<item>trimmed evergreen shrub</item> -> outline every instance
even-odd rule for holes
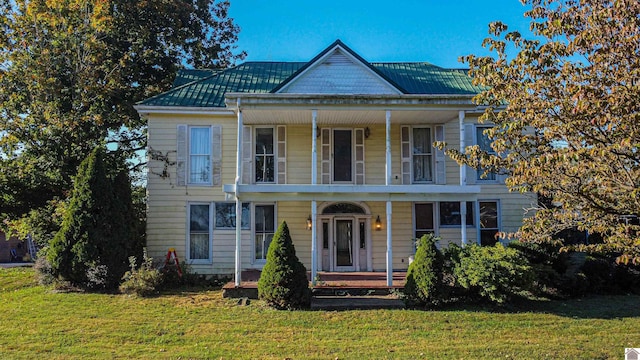
[[[305,266],[299,260],[295,253],[295,249],[291,239],[287,224],[284,221],[278,228],[272,240],[267,253],[266,263],[262,270],[258,283],[258,290],[259,298],[267,302],[269,305],[278,309],[288,309],[305,308],[309,306],[310,302],[310,289]]]
[[[527,260],[514,249],[506,247],[498,243],[494,246],[488,246],[468,245],[460,255],[459,265],[455,267],[454,271],[457,282],[463,287],[476,294],[495,303],[502,304],[506,302],[514,295],[523,290],[527,290],[531,285],[534,279],[534,275]]]
[[[132,212],[130,184],[123,158],[117,157],[109,157],[104,146],[98,146],[92,152],[80,165],[68,206],[65,210],[62,226],[51,242],[47,255],[47,259],[51,265],[52,273],[58,278],[85,289],[116,289],[128,267],[127,260],[130,255],[136,255],[132,249],[135,217]]]
[[[410,264],[407,273],[404,293],[409,304],[423,305],[435,302],[439,296],[442,283],[443,257],[441,253],[436,246],[437,238],[430,234],[419,239],[414,261]]]

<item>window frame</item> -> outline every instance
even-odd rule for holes
[[[460,207],[458,210],[458,217],[460,217],[460,224],[442,224],[443,216],[442,205],[445,203],[452,203],[456,204],[457,203],[459,207],[461,201],[439,201],[438,204],[438,221],[437,223],[440,228],[460,228],[462,222],[460,214]],[[475,227],[476,220],[475,215],[476,212],[474,202],[472,201],[466,201],[467,211],[467,222],[466,227],[471,228]],[[471,223],[468,222],[470,216],[471,218]],[[455,216],[454,214],[450,216]],[[471,210],[471,213],[468,211]]]
[[[207,125],[187,125],[187,165],[186,184],[193,186],[213,186],[213,140],[212,127]],[[208,156],[208,182],[194,182],[191,177],[193,164],[192,157],[195,156]],[[208,143],[208,154],[193,154],[191,146],[192,144],[192,129],[206,129],[208,133],[207,139]]]
[[[251,258],[253,264],[263,265],[266,263],[266,259],[268,251],[268,247],[265,252],[264,248],[263,250],[264,258],[257,258],[256,256],[257,246],[256,248],[257,236],[259,234],[271,234],[273,241],[273,236],[277,230],[278,226],[277,209],[277,204],[273,202],[268,202],[266,203],[253,203],[251,207],[251,211],[252,215],[251,219],[252,237],[252,253]],[[273,233],[266,232],[257,232],[256,221],[257,218],[256,213],[256,207],[271,206],[273,209]]]
[[[502,226],[501,221],[502,220],[501,213],[501,205],[500,200],[496,199],[478,199],[476,203],[477,205],[477,221],[478,225],[477,238],[477,244],[482,246],[482,230],[486,231],[488,230],[492,231],[495,229],[496,233],[501,231]],[[481,210],[480,212],[481,207],[480,203],[484,202],[488,202],[487,203],[491,202],[496,204],[496,222],[497,228],[482,228]],[[501,241],[497,240],[496,239],[496,243]]]
[[[277,163],[278,159],[277,148],[278,144],[277,139],[277,128],[274,126],[258,126],[253,128],[252,160],[253,173],[254,175],[253,182],[257,184],[275,184],[277,181]],[[273,149],[271,154],[258,154],[256,150],[259,130],[263,129],[270,129],[272,138],[272,149]],[[259,156],[262,157],[266,167],[266,160],[269,156],[273,158],[273,167],[272,171],[273,179],[272,181],[258,181],[257,178],[258,174],[257,159]]]
[[[435,149],[433,146],[435,135],[435,131],[433,126],[410,126],[410,155],[411,184],[431,184],[435,183]],[[430,180],[419,181],[415,179],[416,172],[414,166],[414,160],[416,156],[428,156],[430,160],[429,163],[431,178]],[[414,129],[429,129],[429,136],[430,152],[428,153],[414,154],[415,144]]]
[[[488,149],[481,147],[479,135],[484,136],[483,131],[493,127],[489,125],[476,125],[474,135],[474,143],[479,146],[481,150],[485,151],[490,154],[495,155],[496,153],[494,149],[489,145]],[[498,174],[494,172],[488,172],[487,177],[483,178],[482,175],[485,170],[481,167],[476,170],[476,182],[491,183],[498,183]]]
[[[186,242],[185,246],[186,250],[185,258],[192,264],[212,264],[213,260],[213,202],[187,202],[186,231]],[[192,233],[191,226],[191,207],[195,205],[205,205],[209,207],[208,214],[208,253],[206,259],[191,259],[191,237]]]

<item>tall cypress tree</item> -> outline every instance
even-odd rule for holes
[[[107,289],[115,288],[127,268],[127,259],[133,249],[133,238],[132,223],[135,219],[132,211],[130,183],[123,166],[118,165],[120,159],[110,159],[103,146],[97,146],[81,164],[75,180],[74,187],[61,229],[52,240],[48,257],[55,275],[62,279],[84,288],[99,287]]]

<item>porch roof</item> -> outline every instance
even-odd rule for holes
[[[475,201],[481,190],[478,185],[416,185],[354,185],[332,184],[313,185],[305,184],[289,184],[285,185],[271,184],[240,185],[230,184],[224,184],[223,189],[227,196],[234,199],[238,195],[240,200],[245,201],[249,200],[256,201],[296,201],[305,200],[328,201],[448,201]]]

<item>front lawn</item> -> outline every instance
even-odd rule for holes
[[[220,291],[185,292],[144,299],[131,298],[124,295],[57,293],[35,283],[33,269],[0,269],[0,359],[138,358],[161,359],[315,358],[320,359],[391,359],[475,358],[500,359],[521,358],[556,358],[617,359],[624,358],[624,347],[640,347],[640,296],[614,296],[592,297],[578,300],[531,303],[508,309],[469,307],[432,311],[406,310],[382,310],[331,312],[316,311],[275,311],[256,301],[247,306],[237,306],[234,301],[223,299]]]

